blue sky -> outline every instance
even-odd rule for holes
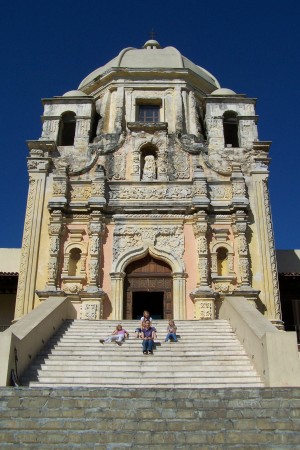
[[[270,189],[276,248],[281,249],[300,248],[299,236],[300,222],[299,202],[300,190],[300,176],[299,109],[300,103],[299,72],[300,2],[294,0],[280,1],[254,0],[247,2],[239,0],[189,1],[183,2],[166,0],[145,2],[134,0],[127,2],[116,0],[112,2],[65,0],[47,2],[18,0],[3,4],[0,19],[1,57],[0,88],[2,107],[0,153],[1,216],[0,227],[0,247],[17,247],[21,246],[28,182],[26,159],[28,152],[25,140],[40,138],[42,108],[40,99],[60,95],[69,90],[76,89],[85,76],[117,55],[125,47],[141,47],[148,38],[152,28],[156,31],[158,40],[162,46],[175,46],[184,55],[216,76],[222,86],[258,99],[257,110],[259,117],[259,140],[273,140],[271,148]]]

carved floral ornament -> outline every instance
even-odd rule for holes
[[[151,227],[139,226],[129,226],[121,225],[116,227],[114,234],[114,244],[113,257],[115,262],[123,254],[130,249],[140,247],[148,246],[150,245],[171,253],[181,260],[182,260],[184,251],[184,245],[183,226],[155,226]]]
[[[143,186],[139,187],[131,186],[111,186],[109,194],[111,200],[117,200],[121,199],[132,200],[142,199],[147,200],[183,200],[190,199],[196,196],[206,195],[206,190],[202,186],[198,184],[194,186],[179,185],[175,186]]]
[[[220,184],[216,185],[210,185],[209,188],[210,194],[212,199],[217,200],[230,200],[232,197],[232,189],[231,185],[221,184],[223,185]]]
[[[71,191],[71,200],[81,199],[86,200],[90,198],[91,196],[92,191],[92,187],[89,183],[89,185],[74,185],[73,183]]]

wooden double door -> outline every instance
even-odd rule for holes
[[[133,262],[126,267],[126,276],[124,282],[124,319],[140,319],[144,310],[148,310],[153,319],[173,319],[173,281],[170,267],[165,262],[155,259],[150,255],[148,255],[142,259]]]

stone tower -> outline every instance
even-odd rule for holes
[[[28,160],[29,186],[15,317],[20,318],[50,296],[69,296],[76,308],[79,319],[112,319],[135,318],[146,308],[157,318],[200,319],[217,318],[220,305],[225,296],[243,296],[272,321],[280,322],[281,318],[275,254],[268,189],[269,142],[258,141],[255,100],[221,87],[215,77],[183,56],[173,47],[161,48],[156,40],[148,40],[142,49],[126,48],[115,58],[86,77],[77,89],[60,96],[44,100],[43,127],[40,139],[28,142],[30,153]]]

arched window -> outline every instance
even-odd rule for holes
[[[226,248],[220,247],[217,251],[217,275],[219,276],[223,276],[228,275],[228,252]]]
[[[157,179],[157,148],[153,145],[147,145],[142,148],[141,153],[141,179],[146,181],[150,181],[156,179]]]
[[[223,125],[224,135],[225,147],[239,147],[238,130],[238,126],[237,113],[233,111],[226,111],[223,116]]]
[[[72,248],[70,252],[68,270],[68,275],[71,276],[75,276],[80,274],[80,266],[81,254],[81,250],[78,248]]]
[[[59,136],[58,141],[58,145],[65,146],[70,146],[74,145],[76,122],[76,120],[75,113],[69,111],[62,114],[60,122]]]

